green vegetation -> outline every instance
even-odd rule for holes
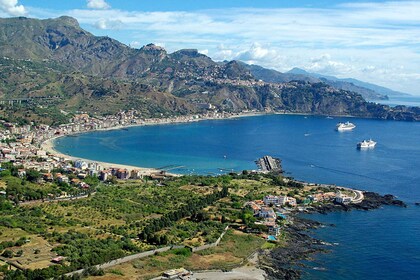
[[[24,256],[40,264],[22,272],[6,272],[7,277],[27,277],[21,279],[38,279],[35,277],[52,277],[71,271],[162,246],[167,244],[197,246],[215,242],[228,224],[239,226],[246,225],[258,231],[266,231],[264,227],[253,223],[257,220],[250,211],[243,208],[244,203],[253,199],[261,199],[268,194],[280,194],[308,192],[299,185],[289,185],[283,178],[270,175],[244,174],[233,174],[216,177],[204,176],[186,176],[169,179],[158,185],[155,181],[126,181],[113,184],[98,184],[97,178],[91,177],[85,179],[92,185],[96,185],[96,192],[84,199],[46,203],[39,202],[20,206],[14,203],[14,196],[29,196],[25,188],[36,193],[51,192],[54,185],[59,191],[61,187],[54,182],[37,183],[40,176],[38,172],[27,172],[24,178],[15,177],[16,168],[9,166],[3,166],[7,168],[2,174],[0,181],[4,182],[8,195],[0,199],[0,231],[5,232],[0,238],[0,252],[17,260]],[[192,254],[190,250],[183,248],[160,254],[145,261],[136,262],[142,269],[156,271],[171,266],[197,267],[201,268],[218,267],[228,268],[238,264],[257,248],[271,248],[271,244],[256,236],[229,229],[220,246]],[[52,256],[64,256],[64,261],[59,264],[47,267]],[[216,256],[230,260],[221,262]],[[32,241],[26,245],[27,237]],[[203,263],[196,259],[207,259]],[[12,236],[20,236],[12,241]],[[52,249],[46,250],[46,244]]]
[[[0,173],[0,181],[5,183],[6,187],[6,196],[10,198],[13,202],[18,203],[24,201],[40,200],[50,198],[54,198],[63,194],[63,193],[74,196],[86,193],[93,192],[95,187],[99,184],[98,178],[89,176],[82,180],[92,187],[88,190],[84,190],[66,183],[56,181],[58,180],[38,182],[42,179],[42,173],[35,170],[25,170],[25,175],[19,175],[18,170],[24,167],[20,166],[14,166],[10,163],[2,163],[2,170]],[[75,178],[74,174],[68,174],[69,178]],[[53,172],[54,175],[59,172]],[[1,200],[0,202],[0,208],[1,206]]]

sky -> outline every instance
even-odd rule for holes
[[[184,48],[194,48],[218,61],[235,59],[284,72],[296,67],[312,72],[344,78],[354,78],[420,96],[420,1],[382,1],[338,0],[334,1],[320,0],[316,1],[300,0],[291,1],[275,0],[211,0],[207,1],[191,0],[0,0],[0,17],[24,16],[43,19],[67,15],[76,18],[82,27],[95,35],[112,37],[130,46],[138,48],[149,43],[153,43],[165,47],[169,53]]]

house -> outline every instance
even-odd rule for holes
[[[64,261],[65,258],[63,256],[59,256],[57,257],[52,259],[51,262],[56,263],[62,263],[60,262]]]
[[[272,195],[268,195],[263,198],[263,200],[265,205],[269,205],[270,204],[275,205],[280,204],[280,198],[281,197]]]
[[[276,218],[276,215],[273,209],[268,207],[262,207],[258,214],[258,217],[263,218]]]
[[[252,202],[246,202],[244,206],[244,207],[248,207],[249,208],[253,211],[254,215],[255,215],[260,212],[261,208],[261,206],[257,204],[256,203],[251,201]]]
[[[131,171],[130,178],[135,179],[142,179],[143,177],[143,176],[140,170],[136,169],[135,169]]]
[[[278,236],[280,233],[280,226],[278,225],[274,222],[275,223],[271,223],[267,224],[266,225],[268,229],[268,233],[269,235]]]
[[[71,179],[70,183],[73,185],[78,185],[81,181],[78,179],[76,178],[72,178],[74,179]]]
[[[42,157],[46,156],[46,151],[42,150],[37,150],[36,153],[37,156]]]
[[[53,179],[53,174],[49,173],[45,173],[44,175],[43,173],[43,179],[47,182],[52,182],[54,178]]]
[[[67,176],[60,174],[62,173],[57,173],[56,176],[57,181],[60,183],[66,183],[68,184],[69,182],[69,178]]]
[[[154,173],[151,174],[150,177],[155,180],[162,180],[166,178],[166,171],[162,171],[164,170]]]
[[[84,182],[80,182],[76,185],[80,188],[85,189],[89,189],[90,187],[91,186]]]
[[[18,176],[19,178],[23,178],[26,177],[26,170],[24,169],[18,169]]]
[[[88,170],[88,175],[92,177],[97,175],[98,173],[99,172],[95,169],[92,168]]]
[[[289,204],[289,205],[294,207],[297,206],[297,202],[295,198],[289,197],[285,197],[285,203]]]
[[[352,202],[352,198],[348,196],[340,194],[339,194],[335,197],[334,202],[341,204],[348,204]]]
[[[119,179],[128,179],[130,176],[130,172],[126,169],[118,169],[116,173],[116,177]]]
[[[83,173],[78,173],[77,176],[79,179],[85,179],[87,176],[87,174]]]

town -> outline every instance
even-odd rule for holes
[[[17,177],[26,178],[28,170],[39,172],[36,182],[41,183],[55,182],[71,186],[79,191],[70,193],[66,192],[48,194],[48,199],[65,199],[72,196],[82,196],[92,191],[86,178],[96,178],[103,182],[119,180],[141,179],[145,176],[160,180],[177,175],[168,173],[165,169],[138,168],[134,167],[130,168],[116,164],[80,159],[59,153],[52,149],[52,143],[44,144],[58,137],[98,130],[115,129],[120,129],[131,126],[189,122],[207,119],[219,119],[237,117],[243,114],[255,114],[255,112],[245,112],[241,114],[212,111],[202,114],[164,118],[153,118],[147,119],[141,118],[136,110],[118,112],[117,114],[104,117],[92,117],[85,113],[75,114],[70,123],[53,127],[46,125],[19,125],[0,120],[2,127],[0,131],[0,163],[11,163],[16,169]],[[363,199],[363,193],[351,190],[350,193],[355,192],[354,196],[349,195],[339,192],[331,194],[318,194],[314,197],[307,197],[315,202],[331,199],[338,203],[360,203]],[[282,172],[281,165],[281,160],[270,156],[264,156],[256,161],[259,170],[253,172]],[[269,203],[264,202],[266,206],[270,204],[296,206],[296,201],[291,198],[274,197]],[[273,212],[267,211],[267,207],[262,207],[257,214],[261,217],[267,218],[266,225],[272,225]],[[262,206],[261,202],[250,203],[253,209]],[[276,232],[275,228],[269,227],[271,231]],[[1,189],[2,194],[6,192]]]
[[[156,179],[161,179],[171,175],[164,170],[144,168],[134,168],[129,169],[117,164],[104,164],[88,160],[83,160],[59,153],[53,150],[51,142],[49,147],[44,143],[59,137],[98,130],[119,129],[131,126],[190,122],[205,119],[219,119],[240,116],[239,114],[211,111],[204,114],[200,114],[167,118],[153,118],[147,119],[141,118],[136,110],[120,111],[116,114],[103,117],[92,117],[85,113],[75,114],[70,123],[53,127],[46,125],[20,125],[0,120],[0,163],[11,162],[14,166],[19,167],[18,172],[19,177],[25,177],[27,170],[34,170],[42,173],[38,183],[55,181],[72,185],[86,190],[90,186],[82,181],[88,176],[96,177],[103,181],[108,181],[112,179],[140,179],[146,175]],[[51,172],[54,170],[60,170],[63,172]],[[74,175],[70,180],[68,174]]]

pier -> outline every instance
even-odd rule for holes
[[[256,159],[256,163],[259,168],[262,172],[282,172],[281,164],[281,160],[277,158],[274,158],[270,156],[265,156],[261,158],[257,160]]]

